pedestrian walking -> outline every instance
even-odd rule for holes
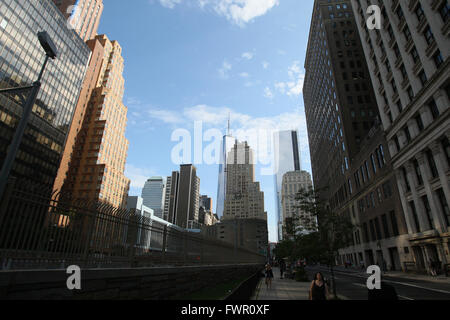
[[[365,264],[363,260],[361,260],[360,263],[361,271],[364,271],[365,269]]]
[[[322,274],[323,273],[317,272],[319,273],[316,273],[313,281],[312,281],[309,293],[309,300],[317,300],[322,301],[326,300],[329,295],[328,291],[328,287],[326,283]]]
[[[272,285],[272,280],[274,277],[272,268],[270,264],[267,264],[266,266],[265,273],[265,277],[267,289],[271,289]]]
[[[436,263],[432,260],[430,258],[429,262],[429,266],[430,272],[432,277],[437,277],[436,267]]]

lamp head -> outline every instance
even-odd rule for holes
[[[47,56],[51,58],[51,59],[55,59],[57,57],[58,53],[56,46],[46,31],[41,31],[43,32],[38,32],[38,38],[41,45],[45,51]]]

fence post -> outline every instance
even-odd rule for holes
[[[4,240],[6,245],[8,239],[1,237],[2,231],[5,235],[7,230],[2,230],[1,227],[5,225],[4,222],[7,218],[8,213],[7,211],[9,206],[8,205],[12,196],[16,181],[16,177],[10,177],[6,188],[2,198],[0,198],[0,245],[1,245]],[[0,260],[2,263],[1,268],[5,270],[10,269],[11,265],[11,259],[8,258],[7,254],[7,250],[4,250],[2,256],[0,256]]]
[[[97,210],[95,210],[93,214],[92,212],[87,213],[88,227],[88,232],[85,249],[84,250],[84,254],[83,260],[85,264],[85,266],[87,266],[89,262],[89,253],[91,245],[92,238],[94,230],[96,218],[97,218]]]
[[[188,264],[187,263],[187,255],[188,251],[187,242],[187,234],[186,230],[183,234],[183,255],[184,259],[183,257],[184,265]]]
[[[166,263],[166,259],[167,241],[167,225],[165,225],[163,230],[163,234],[162,251],[162,262]]]
[[[200,240],[200,264],[203,265],[204,263],[204,247],[205,237],[202,233],[201,235]]]
[[[6,218],[9,201],[11,198],[15,185],[16,181],[16,177],[10,177],[5,191],[2,198],[0,198],[0,225],[2,225],[5,218]]]

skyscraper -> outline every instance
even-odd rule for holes
[[[350,161],[359,151],[363,140],[375,123],[378,115],[376,103],[367,65],[364,60],[364,54],[351,7],[350,1],[340,1],[338,5],[325,0],[315,0],[305,63],[306,73],[304,87],[304,99],[310,145],[314,184],[317,189],[326,190],[320,194],[327,200],[333,200],[336,194],[344,191],[346,180],[346,175],[350,169]]]
[[[0,5],[0,88],[16,87],[30,85],[36,80],[45,57],[45,53],[38,40],[37,32],[45,30],[58,46],[59,56],[54,60],[49,61],[42,80],[42,86],[26,129],[11,175],[25,181],[21,186],[36,185],[51,192],[55,180],[71,122],[73,118],[90,53],[88,46],[74,33],[61,23],[63,16],[50,0],[23,1],[14,0],[10,1],[2,1]],[[2,165],[18,123],[22,108],[20,95],[0,95],[0,167]],[[26,92],[25,97],[30,93]]]
[[[127,109],[123,102],[124,86],[122,49],[117,41],[110,41],[105,34],[95,37],[104,48],[102,66],[99,73],[95,75],[96,81],[96,86],[89,101],[82,128],[78,135],[70,165],[67,182],[64,189],[75,198],[107,203],[117,208],[125,208],[130,182],[124,175],[128,146],[128,142],[125,135],[127,116]]]
[[[167,177],[166,184],[165,196],[164,205],[163,219],[175,225],[176,220],[176,216],[178,200],[178,189],[179,177],[180,175],[178,171],[174,171],[171,176]]]
[[[354,226],[355,232],[351,235],[353,240],[349,247],[339,250],[341,263],[350,261],[356,264],[363,262],[365,265],[382,264],[385,260],[389,266],[401,267],[401,262],[411,261],[408,244],[405,240],[401,208],[399,208],[398,193],[392,186],[395,179],[392,173],[391,159],[386,152],[386,138],[379,128],[379,114],[367,64],[364,58],[364,51],[358,32],[358,27],[361,22],[356,23],[350,1],[331,2],[323,0],[315,1],[305,65],[306,71],[304,93],[305,107],[310,143],[314,185],[324,203],[335,213],[349,218]]]
[[[148,179],[145,184],[143,188],[141,197],[143,198],[143,203],[145,207],[151,208],[154,212],[155,216],[159,218],[163,218],[163,214],[165,199],[164,200],[165,194],[165,190],[166,186],[163,177],[153,177]]]
[[[202,195],[201,197],[200,195],[200,207],[204,207],[207,210],[211,212],[212,212],[213,202],[211,198],[206,195]]]
[[[449,15],[450,7],[448,1],[378,1],[381,10],[382,20],[381,30],[369,30],[365,25],[367,18],[367,4],[360,1],[352,1],[359,33],[364,49],[364,54],[370,69],[371,80],[374,87],[383,126],[387,136],[388,147],[400,194],[401,203],[404,211],[412,250],[417,269],[427,270],[429,259],[446,264],[450,262],[449,232],[450,220],[450,187],[448,174],[450,167],[450,60]]]
[[[260,191],[260,183],[255,181],[255,176],[254,157],[253,152],[246,142],[241,143],[236,140],[233,149],[229,152],[227,160],[227,189],[224,212],[223,216],[223,220],[236,219],[260,219],[267,220],[267,214],[264,210],[264,193]]]
[[[74,154],[74,149],[76,141],[82,128],[84,119],[93,90],[97,87],[97,79],[103,64],[104,52],[104,48],[98,39],[93,39],[86,42],[91,51],[91,56],[78,101],[67,137],[58,171],[53,188],[54,192],[57,193],[63,189],[65,183],[67,183],[67,178],[70,162]]]
[[[96,36],[103,9],[103,0],[53,0],[70,24],[83,40],[86,41],[92,39]]]
[[[283,239],[289,236],[294,236],[298,232],[309,231],[316,227],[314,217],[309,213],[302,211],[298,206],[298,202],[296,199],[297,194],[301,189],[308,191],[312,189],[312,184],[311,175],[305,171],[293,171],[285,173],[283,176],[281,194],[282,212]],[[300,219],[296,221],[297,218],[306,218],[304,219]],[[303,225],[307,221],[308,225]]]
[[[221,148],[221,152],[219,168],[218,185],[217,202],[216,213],[220,219],[223,215],[227,189],[227,160],[228,154],[234,146],[236,138],[233,138],[229,133],[223,137]]]
[[[175,224],[182,228],[193,228],[198,221],[199,209],[200,185],[200,180],[196,173],[196,167],[190,164],[186,165],[181,165],[178,186],[176,215],[175,220]]]
[[[285,217],[283,215],[283,208],[282,195],[281,197],[283,177],[285,173],[293,171],[300,171],[301,167],[297,131],[281,131],[274,134],[275,182],[275,187],[277,203],[278,241],[283,240],[283,221],[285,221]]]

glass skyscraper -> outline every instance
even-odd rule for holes
[[[42,79],[42,86],[33,109],[26,131],[11,173],[15,177],[38,185],[44,188],[52,188],[76,105],[90,55],[90,49],[74,31],[68,29],[66,20],[51,0],[20,1],[16,0],[1,0],[0,5],[0,88],[7,88],[31,85],[37,78],[45,57],[45,53],[40,44],[37,35],[37,31],[47,31],[58,48],[59,56],[54,60],[50,61]],[[22,98],[17,95],[0,95],[0,165],[2,165],[22,112],[22,101],[30,92],[26,92]]]
[[[147,180],[142,191],[143,204],[147,207],[153,209],[155,216],[160,217],[158,218],[163,218],[163,212],[165,200],[165,183],[163,177],[153,177]]]
[[[275,182],[275,187],[277,203],[278,238],[279,241],[283,240],[283,223],[284,219],[282,215],[283,214],[282,205],[282,190],[283,176],[288,172],[297,171],[301,170],[297,131],[282,131],[274,133]]]
[[[226,195],[227,185],[227,158],[229,153],[233,148],[237,139],[228,134],[223,137],[221,149],[221,155],[219,167],[218,187],[217,200],[216,213],[220,219],[223,215]]]

